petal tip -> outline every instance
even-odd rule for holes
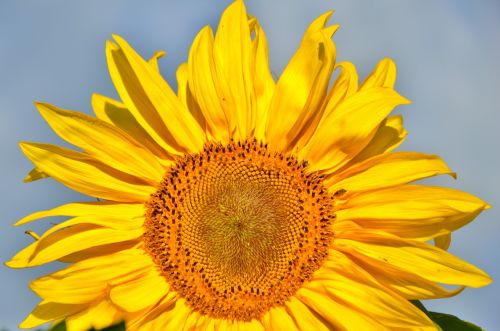
[[[336,31],[340,28],[340,26],[339,24],[335,24],[324,28],[324,30],[326,34],[329,38],[333,38],[332,37]]]
[[[106,52],[116,51],[119,50],[119,47],[114,41],[110,40],[106,40],[105,47],[106,45]]]
[[[48,103],[37,101],[35,101],[34,104],[36,108],[44,118],[47,114],[55,111],[55,107],[52,105]]]
[[[20,329],[29,329],[37,326],[38,325],[34,325],[28,321],[29,317],[28,317],[18,325],[19,330]]]
[[[20,141],[22,142],[18,142],[18,144],[20,148],[23,153],[25,152],[26,148],[29,148],[30,143],[25,141]]]
[[[40,107],[39,106],[44,104],[44,102],[38,100],[34,100],[33,103],[36,108]]]
[[[490,276],[485,272],[481,270],[483,272],[478,276],[480,276],[475,285],[470,287],[478,288],[490,285],[493,281],[493,278]]]
[[[412,101],[402,96],[400,96],[401,100],[401,104],[408,105],[408,104],[412,104]]]
[[[120,35],[113,33],[112,32],[111,37],[117,42],[124,41],[124,40]]]
[[[121,49],[125,51],[128,47],[131,48],[130,44],[124,38],[119,35],[116,34],[112,34],[112,38],[113,38],[117,49]]]
[[[167,55],[167,52],[163,50],[159,50],[154,53],[153,58],[159,59]]]
[[[383,58],[380,62],[388,65],[395,66],[395,64],[394,60],[390,57],[387,57]]]
[[[37,143],[24,141],[22,141],[18,143],[18,144],[21,150],[26,157],[31,160],[30,156],[31,152],[37,148]]]
[[[320,17],[325,17],[325,21],[329,20],[334,13],[336,11],[332,9],[327,11]]]
[[[17,260],[10,259],[10,260],[3,263],[6,266],[13,269],[23,268],[27,267],[27,264],[25,263],[20,263],[20,261],[15,261]]]
[[[37,168],[35,167],[23,178],[23,182],[26,183],[32,182],[41,179],[46,178],[49,176],[47,174],[41,171]]]

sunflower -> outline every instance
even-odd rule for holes
[[[360,85],[355,67],[350,62],[335,63],[335,47],[331,39],[338,26],[326,26],[331,13],[319,16],[308,28],[299,47],[277,82],[269,70],[266,37],[257,20],[247,14],[243,1],[236,1],[224,11],[215,36],[209,26],[201,30],[193,42],[187,61],[177,69],[177,95],[160,76],[157,61],[164,53],[158,52],[147,62],[119,35],[105,45],[110,74],[121,101],[94,94],[92,101],[95,117],[41,103],[35,105],[55,132],[81,151],[40,143],[21,143],[22,152],[36,165],[25,181],[49,177],[98,201],[71,203],[29,215],[15,224],[19,225],[51,216],[65,216],[70,218],[55,225],[7,262],[11,268],[33,267],[57,260],[68,264],[65,268],[35,280],[29,285],[42,301],[19,326],[29,328],[65,320],[69,331],[102,328],[124,320],[129,330],[351,330],[436,329],[431,320],[409,301],[454,296],[466,286],[481,287],[492,281],[484,272],[447,252],[451,232],[473,220],[488,204],[470,194],[452,189],[408,183],[439,174],[455,175],[438,156],[411,152],[392,152],[406,138],[401,116],[389,116],[395,107],[410,102],[394,90],[396,71],[393,61],[384,58]],[[328,88],[334,70],[337,78]],[[442,284],[456,285],[455,290]]]

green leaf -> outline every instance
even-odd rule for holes
[[[447,314],[434,312],[430,312],[430,316],[432,320],[440,326],[443,331],[480,331],[485,330],[480,327],[469,322],[462,320],[455,316]]]
[[[422,301],[416,300],[411,300],[410,302],[418,308],[423,312],[424,312],[429,318],[430,316],[429,312],[421,302]]]
[[[106,328],[100,329],[98,331],[125,331],[125,323],[123,322],[121,322],[117,324]],[[93,329],[91,329],[96,331],[98,330]]]
[[[66,326],[65,321],[62,321],[58,323],[49,329],[49,331],[66,331]]]
[[[455,316],[448,314],[434,312],[428,311],[425,307],[420,301],[416,300],[412,300],[411,303],[413,304],[428,316],[435,324],[439,331],[484,331],[484,329],[478,326],[466,321],[464,321]]]

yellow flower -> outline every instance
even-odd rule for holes
[[[99,201],[71,203],[29,215],[15,225],[53,216],[71,217],[50,229],[6,263],[13,268],[32,267],[54,261],[68,262],[66,268],[35,280],[29,285],[42,301],[20,325],[23,329],[66,319],[69,331],[102,328],[124,319],[130,330],[344,330],[435,329],[431,321],[408,300],[449,297],[461,291],[463,286],[480,287],[492,281],[484,272],[445,251],[452,232],[468,223],[489,205],[472,195],[453,189],[407,183],[439,174],[455,175],[438,156],[411,152],[393,152],[406,135],[401,116],[389,116],[395,107],[409,102],[394,90],[396,70],[391,59],[383,59],[360,86],[354,65],[347,62],[335,64],[335,47],[331,38],[338,26],[326,26],[330,13],[320,16],[308,27],[300,47],[276,83],[269,70],[266,38],[257,20],[247,14],[242,1],[235,2],[225,10],[215,36],[209,27],[203,28],[194,41],[187,61],[177,70],[178,92],[174,93],[158,72],[158,52],[149,62],[142,59],[125,40],[117,36],[105,46],[109,69],[121,102],[96,94],[92,99],[96,118],[39,102],[36,107],[56,133],[82,151],[38,143],[21,143],[22,151],[36,165],[25,181],[31,181],[48,176]],[[334,70],[340,71],[330,89],[328,84]],[[438,284],[459,285],[453,291]]]

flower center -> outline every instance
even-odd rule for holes
[[[294,157],[270,152],[266,146],[253,140],[242,142],[232,142],[226,146],[209,143],[200,154],[187,155],[168,170],[157,191],[146,204],[146,217],[144,239],[145,247],[164,274],[172,289],[178,292],[192,308],[203,314],[226,319],[249,320],[260,317],[272,307],[284,304],[321,265],[333,236],[331,225],[334,219],[333,196],[327,193],[318,174],[306,172],[306,165],[297,161]]]

